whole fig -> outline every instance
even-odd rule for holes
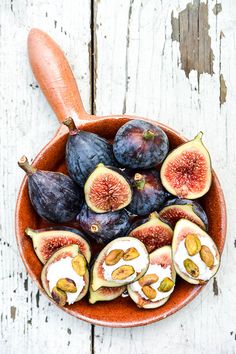
[[[49,222],[60,223],[71,221],[77,215],[81,208],[83,201],[82,192],[75,182],[68,176],[58,172],[40,171],[30,165],[26,157],[24,156],[19,160],[18,165],[28,174],[28,189],[31,202],[38,215]]]

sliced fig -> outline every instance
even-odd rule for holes
[[[160,247],[171,244],[173,235],[173,231],[169,225],[160,219],[158,214],[156,212],[152,212],[149,217],[141,220],[136,221],[131,227],[129,235],[138,239],[144,243],[149,253]]]
[[[127,286],[113,287],[102,287],[97,290],[98,291],[93,291],[92,286],[90,286],[89,291],[89,303],[94,304],[99,301],[109,301],[113,300],[117,298],[125,291],[126,287]]]
[[[173,259],[175,268],[180,277],[192,284],[201,284],[206,282],[215,275],[220,265],[220,254],[212,238],[203,230],[197,225],[186,219],[182,219],[177,222],[175,227],[172,245]],[[188,237],[188,242],[185,241]],[[192,257],[191,254],[195,254]]]
[[[161,179],[162,183],[167,190],[170,193],[181,198],[196,199],[206,194],[211,186],[212,176],[210,156],[202,141],[203,132],[200,132],[194,139],[178,147],[169,154],[163,163],[161,169]]]
[[[82,187],[83,187],[88,177],[99,163],[107,164],[113,166],[117,166],[117,163],[114,157],[113,152],[112,145],[105,139],[93,133],[80,130],[76,127],[74,122],[72,118],[68,118],[63,122],[69,129],[69,134],[67,143],[66,148],[66,160],[68,171],[72,179]]]
[[[74,258],[78,256],[79,252],[79,245],[73,244],[61,248],[52,255],[44,266],[41,275],[41,279],[43,287],[49,297],[53,298],[54,301],[60,306],[65,304],[65,298],[67,303],[71,304],[80,300],[85,296],[88,290],[89,284],[89,273],[87,268],[84,276],[79,276],[74,270],[72,266],[72,262]],[[75,283],[76,288],[76,292],[64,292],[67,296],[64,295],[62,290],[56,286],[61,283],[57,281],[62,280],[63,279],[69,279],[69,281]]]
[[[135,120],[130,121],[125,124],[117,131],[114,142],[113,147],[114,154],[118,162],[123,166],[135,169],[140,168],[145,169],[154,167],[162,162],[168,153],[169,145],[168,137],[162,129],[148,122],[141,120]]]
[[[174,289],[176,274],[175,269],[173,264],[171,248],[170,246],[165,246],[156,250],[149,255],[150,259],[150,263],[148,269],[146,273],[140,280],[128,285],[127,288],[129,294],[132,300],[136,303],[138,307],[146,309],[150,309],[159,307],[165,304],[168,300],[170,296]],[[147,279],[147,283],[145,283],[145,276]],[[154,279],[151,283],[150,279]]]
[[[148,267],[149,263],[149,256],[146,248],[143,243],[136,239],[131,237],[122,237],[117,239],[110,242],[99,254],[95,261],[91,272],[92,276],[92,281],[91,286],[93,291],[96,291],[102,287],[118,287],[123,286],[138,279],[144,275]],[[134,259],[130,260],[126,260],[123,258],[119,259],[115,264],[111,265],[106,265],[106,259],[113,250],[121,250],[126,251],[131,247],[136,249],[140,255]]]
[[[126,210],[118,210],[118,211],[99,214],[94,212],[85,204],[84,204],[79,215],[77,216],[77,220],[78,220],[82,229],[94,240],[98,243],[107,243],[116,238],[125,235],[130,227],[129,216]]]
[[[82,207],[83,201],[82,192],[76,183],[68,176],[58,172],[40,171],[30,165],[26,157],[24,156],[19,160],[18,165],[28,174],[28,184],[29,196],[32,204],[38,215],[50,222],[57,223],[61,223],[70,221],[76,217]]]
[[[86,202],[90,209],[97,213],[102,213],[119,210],[125,207],[130,203],[132,195],[132,191],[129,182],[124,174],[118,169],[106,166],[99,164],[92,173],[87,180],[84,187],[85,197]]]
[[[159,217],[170,224],[170,226],[174,228],[177,221],[181,219],[186,219],[191,221],[195,223],[199,226],[204,230],[208,230],[208,219],[206,214],[204,210],[198,202],[186,199],[175,198],[168,201],[163,205],[163,209],[159,213]]]
[[[154,169],[150,170],[140,170],[132,173],[131,181],[133,189],[133,194],[131,203],[128,205],[127,209],[133,214],[141,216],[147,215],[156,210],[160,210],[160,208],[167,198],[167,194],[163,187],[161,183],[159,171]]]
[[[85,257],[89,264],[91,257],[91,253],[90,246],[83,234],[79,231],[75,229],[67,227],[51,227],[49,228],[34,230],[28,227],[25,231],[26,234],[32,238],[33,246],[36,254],[41,262],[45,264],[50,257],[51,257],[53,253],[62,247],[73,244],[77,244],[79,246],[79,250]]]

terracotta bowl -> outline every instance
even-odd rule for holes
[[[28,42],[29,57],[33,72],[40,86],[57,116],[60,122],[70,115],[78,122],[79,128],[95,133],[112,140],[118,129],[126,122],[136,117],[122,115],[101,117],[93,116],[86,113],[83,107],[76,83],[66,58],[55,42],[45,33],[36,29],[30,31]],[[165,318],[179,310],[188,303],[202,290],[204,286],[194,286],[178,279],[175,291],[166,304],[160,308],[149,310],[139,309],[130,298],[119,298],[110,302],[103,302],[92,305],[85,299],[72,305],[64,307],[63,310],[78,318],[94,324],[113,327],[132,327],[149,324]],[[29,274],[36,283],[41,292],[45,294],[41,283],[40,276],[42,265],[36,256],[33,249],[31,239],[25,235],[24,231],[27,226],[36,229],[47,226],[47,223],[37,216],[32,207],[29,199],[27,185],[27,177],[25,177],[20,188],[16,208],[16,237],[21,256]],[[223,193],[217,177],[213,170],[213,181],[209,192],[200,200],[209,218],[209,233],[213,238],[221,253],[223,249],[226,235],[226,211]],[[33,163],[38,169],[66,172],[64,157],[68,132],[66,127],[61,125],[55,136],[42,151],[38,154]],[[167,134],[172,148],[176,147],[187,140],[174,130],[158,122],[151,122],[161,127]]]

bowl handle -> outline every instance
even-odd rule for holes
[[[28,38],[28,54],[33,73],[49,103],[54,111],[60,123],[61,122],[70,116],[74,119],[88,120],[92,117],[85,111],[74,76],[65,55],[56,43],[49,35],[42,31],[34,28],[30,32]]]

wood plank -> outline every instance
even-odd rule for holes
[[[1,150],[0,169],[1,191],[1,227],[0,246],[1,250],[0,265],[0,305],[1,319],[0,352],[4,354],[17,353],[41,353],[45,351],[59,353],[74,352],[89,353],[91,326],[68,315],[51,305],[45,297],[40,295],[36,286],[28,276],[19,255],[16,244],[14,228],[14,213],[16,198],[23,174],[17,166],[17,160],[24,152],[31,160],[54,134],[58,126],[54,115],[38,87],[32,74],[28,63],[26,42],[28,32],[31,27],[38,27],[48,32],[61,45],[72,65],[86,108],[90,111],[90,61],[89,57],[90,33],[90,2],[67,0],[69,1],[21,0],[2,0],[0,6],[1,25],[0,44],[0,84]]]
[[[177,313],[161,322],[143,328],[125,329],[112,329],[95,327],[95,353],[143,353],[204,353],[210,351],[216,353],[236,353],[236,331],[234,318],[236,303],[233,297],[233,290],[236,286],[236,281],[229,270],[235,267],[235,208],[236,197],[232,191],[235,186],[236,168],[235,123],[236,105],[234,89],[236,77],[236,53],[235,49],[236,37],[235,23],[236,19],[236,3],[228,0],[222,2],[222,10],[216,16],[216,8],[221,1],[209,1],[206,7],[203,1],[198,12],[203,26],[199,33],[201,37],[199,50],[205,55],[199,70],[190,70],[188,78],[182,67],[181,54],[186,57],[188,53],[181,53],[179,43],[180,34],[173,33],[172,23],[175,31],[180,31],[179,20],[179,13],[188,9],[188,26],[185,30],[184,36],[194,35],[193,41],[184,50],[193,50],[197,45],[195,19],[189,11],[190,1],[167,0],[163,1],[150,0],[116,1],[101,0],[95,2],[96,70],[96,114],[122,113],[135,114],[158,120],[173,127],[191,139],[200,129],[204,131],[204,140],[212,155],[213,165],[221,179],[228,207],[228,235],[220,271],[193,302]],[[223,93],[225,103],[220,99],[222,92],[222,78],[224,78]],[[215,58],[210,58],[211,48]],[[193,60],[197,60],[197,56],[193,56]],[[208,18],[209,29],[206,27]],[[207,64],[208,70],[203,69]],[[212,60],[213,69],[210,64]]]

